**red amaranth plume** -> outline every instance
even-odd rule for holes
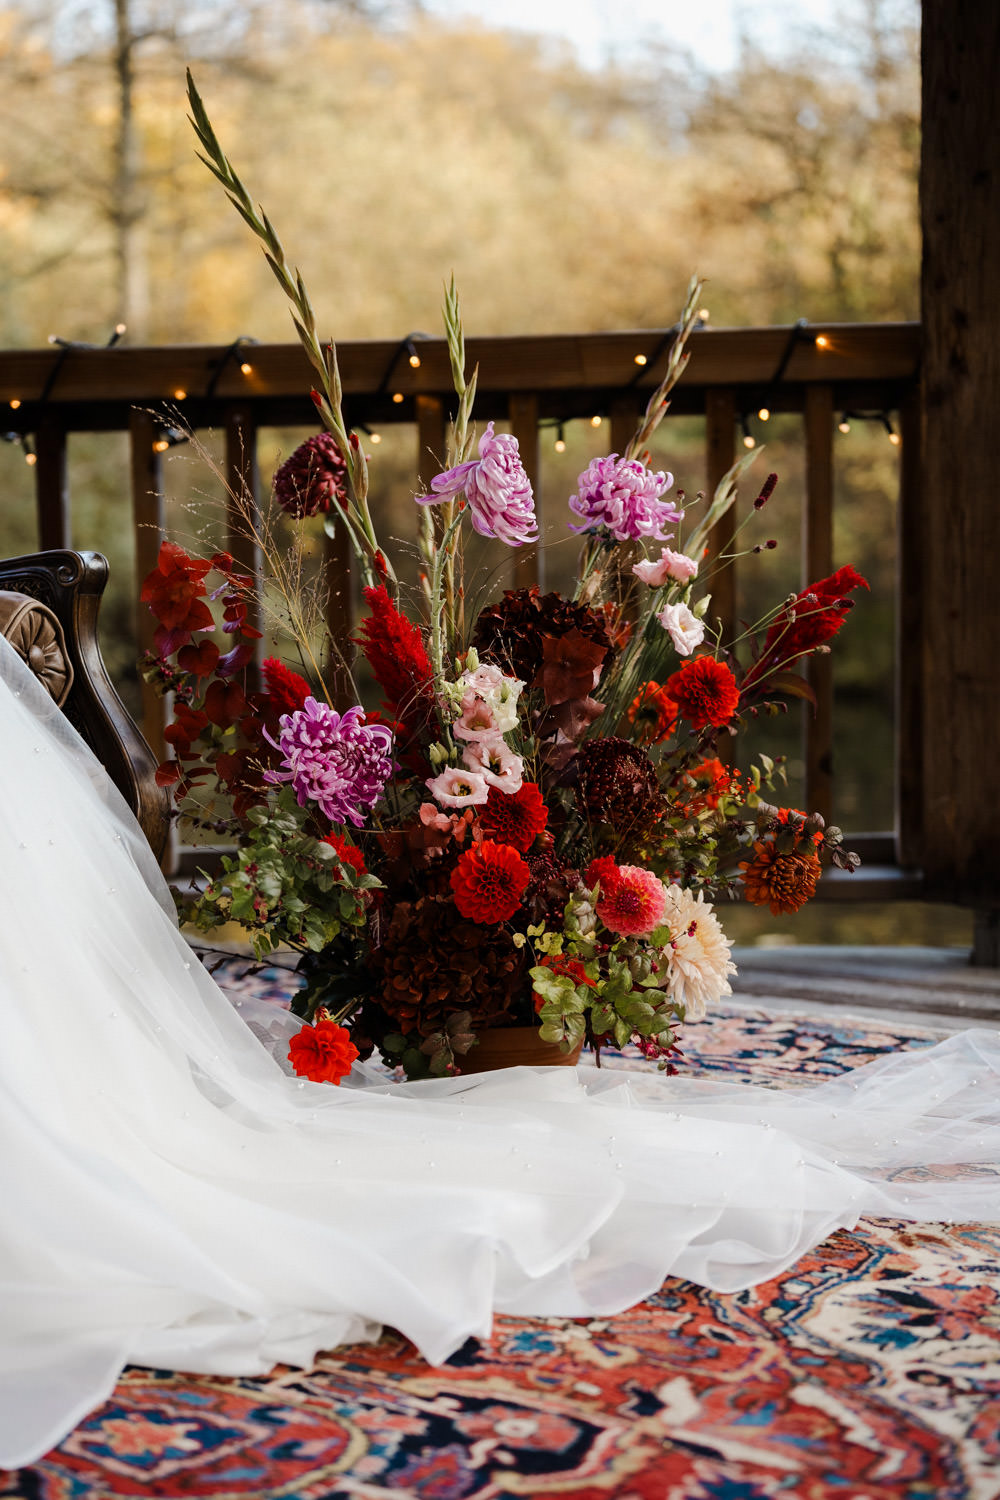
[[[374,675],[385,693],[389,713],[414,733],[427,725],[433,672],[420,630],[399,611],[384,586],[364,588],[363,596],[371,611],[371,616],[359,625],[355,639],[372,668]]]

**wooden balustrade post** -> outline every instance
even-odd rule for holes
[[[156,621],[148,606],[139,598],[143,581],[156,566],[161,543],[165,536],[165,504],[162,456],[154,447],[159,427],[151,412],[133,408],[129,415],[130,479],[134,539],[135,617],[136,658],[152,649]],[[165,761],[170,754],[164,732],[172,713],[172,699],[143,677],[140,671],[141,713],[141,730],[157,762]],[[178,843],[175,826],[171,824],[160,863],[167,875],[176,874],[178,861]]]
[[[923,627],[924,596],[923,565],[926,544],[920,528],[921,484],[920,406],[917,388],[910,389],[900,405],[901,457],[897,526],[896,613],[896,713],[895,736],[896,783],[895,823],[896,859],[901,868],[918,866],[921,859],[923,792],[922,696],[920,639]]]
[[[804,414],[806,449],[806,504],[802,533],[803,586],[826,577],[833,571],[833,391],[829,385],[814,385],[806,387]],[[833,682],[832,655],[813,655],[806,660],[806,677],[816,697],[815,711],[806,706],[804,723],[805,798],[807,811],[819,813],[827,823],[833,821]]]
[[[38,423],[35,435],[35,482],[39,547],[41,551],[71,548],[71,526],[67,460],[67,434],[64,424],[54,412],[44,411]]]
[[[246,404],[228,404],[225,413],[225,447],[227,546],[233,557],[253,580],[255,594],[259,595],[262,584],[262,554],[260,542],[261,512],[256,420]],[[265,638],[254,642],[254,656],[248,668],[248,680],[252,688],[260,684],[261,663],[268,650]],[[263,630],[263,611],[255,600],[248,611],[247,621],[254,629]]]
[[[543,505],[540,486],[541,463],[538,396],[533,393],[514,393],[509,398],[508,409],[511,431],[518,441],[521,459],[534,493],[539,533],[543,534]],[[530,544],[513,549],[511,570],[513,588],[525,588],[543,584],[543,560],[540,544]]]

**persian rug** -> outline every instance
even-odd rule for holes
[[[841,1231],[787,1272],[755,1290],[723,1297],[670,1278],[656,1295],[617,1318],[588,1321],[499,1317],[490,1342],[471,1341],[442,1368],[430,1369],[400,1335],[326,1354],[308,1373],[280,1368],[264,1379],[198,1377],[130,1368],[108,1402],[33,1468],[0,1474],[0,1496],[37,1500],[137,1500],[148,1495],[243,1500],[250,1496],[313,1500],[351,1496],[403,1500],[496,1500],[515,1495],[570,1500],[920,1500],[1000,1500],[1000,1227],[921,1226],[869,1219],[851,1233]],[[686,1070],[787,1086],[842,1071],[889,1051],[926,1045],[940,1034],[910,1024],[780,1015],[735,1006],[685,1034]],[[246,962],[230,958],[216,976],[224,985],[282,999],[294,979],[278,967],[248,972]]]

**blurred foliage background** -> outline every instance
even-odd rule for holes
[[[184,68],[190,65],[224,145],[303,272],[321,320],[337,339],[397,338],[416,328],[438,333],[441,281],[454,270],[470,335],[667,327],[675,320],[692,270],[705,278],[712,325],[915,319],[918,315],[919,18],[917,0],[846,0],[830,29],[804,29],[777,55],[757,49],[748,31],[735,68],[711,73],[663,42],[585,67],[568,42],[495,28],[400,0],[24,0],[0,6],[0,119],[7,148],[0,169],[0,348],[43,346],[49,334],[101,343],[120,320],[130,343],[228,343],[238,335],[281,341],[294,335],[265,263],[196,156],[184,99]],[[836,648],[838,820],[854,831],[892,827],[896,452],[878,424],[857,424],[837,441],[836,565],[850,560],[872,583]],[[79,435],[70,441],[75,543],[107,552],[115,580],[104,610],[104,645],[114,673],[130,694],[133,590],[125,439]],[[782,476],[760,534],[778,538],[778,550],[748,559],[740,574],[740,613],[750,620],[799,584],[799,505],[804,457],[796,419],[772,420],[763,465]],[[819,906],[787,927],[801,941],[841,940],[967,942],[965,917],[943,922],[918,908],[853,909]],[[560,503],[607,434],[582,422],[567,427],[565,453],[544,445],[549,586],[566,585],[576,566]],[[396,431],[378,448],[373,474],[384,533],[412,537],[415,448],[412,435]],[[0,444],[0,551],[10,556],[36,547],[32,481],[16,446]],[[667,419],[652,455],[691,495],[705,484],[702,423]],[[193,497],[218,493],[202,458],[186,449],[167,465],[178,531]],[[791,715],[777,735],[789,761],[791,801],[799,787],[799,727]],[[303,434],[266,433],[260,454],[265,473]],[[747,912],[737,916],[773,928],[776,919]]]

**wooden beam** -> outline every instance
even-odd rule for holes
[[[920,182],[923,253],[921,280],[924,338],[921,374],[922,438],[922,491],[918,519],[922,557],[920,637],[921,739],[923,746],[921,861],[930,895],[987,911],[1000,909],[1000,807],[995,772],[1000,760],[1000,587],[997,580],[996,415],[1000,405],[1000,176],[997,166],[996,79],[1000,64],[1000,7],[975,0],[923,0],[922,156]]]

